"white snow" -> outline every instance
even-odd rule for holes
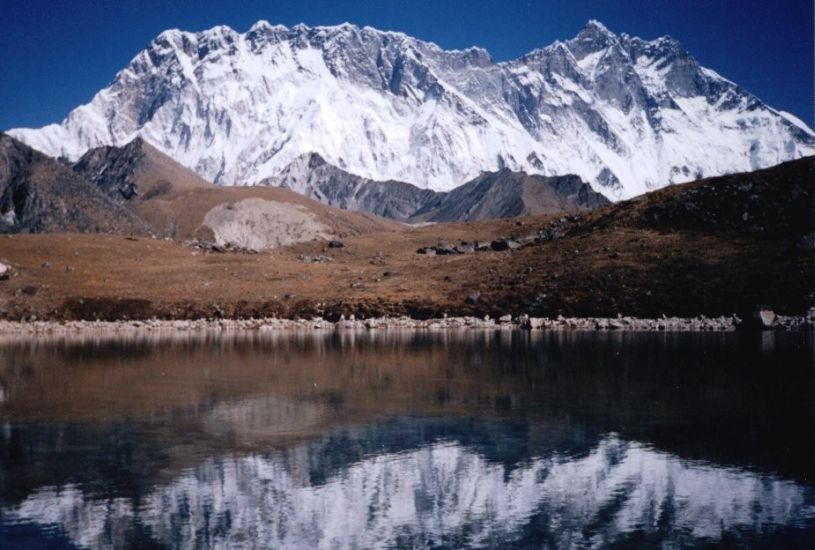
[[[202,546],[232,548],[250,547],[258,541],[275,548],[366,548],[394,546],[402,535],[422,535],[430,546],[440,544],[446,537],[467,535],[470,547],[488,546],[507,539],[539,510],[546,510],[540,519],[559,547],[601,547],[635,531],[656,535],[668,524],[671,533],[682,533],[685,543],[722,544],[724,534],[744,530],[760,532],[770,527],[811,521],[815,513],[805,488],[782,478],[686,460],[609,434],[585,455],[573,457],[555,455],[538,457],[512,467],[493,462],[457,442],[441,442],[396,453],[374,455],[343,466],[321,484],[309,481],[309,450],[306,446],[268,457],[254,455],[208,459],[154,487],[135,502],[122,498],[98,498],[74,485],[41,488],[21,502],[1,511],[6,518],[60,528],[73,542],[84,547],[103,547],[111,529],[125,531],[135,519],[150,530],[157,542],[187,548]],[[591,532],[583,530],[588,524],[602,527]],[[226,529],[221,519],[230,518]]]
[[[504,167],[549,175],[576,173],[610,198],[623,199],[660,186],[706,176],[753,169],[815,153],[815,134],[799,119],[761,104],[747,108],[754,98],[710,69],[699,68],[699,77],[719,91],[690,96],[670,82],[671,64],[660,64],[662,48],[671,48],[671,40],[635,41],[642,47],[634,58],[603,25],[593,20],[589,34],[579,34],[581,47],[591,47],[591,32],[602,32],[612,45],[587,53],[578,62],[568,49],[573,41],[560,42],[515,61],[492,63],[483,50],[447,51],[405,35],[349,25],[309,28],[302,24],[290,29],[260,21],[243,35],[223,26],[197,33],[165,31],[87,104],[76,108],[63,122],[38,129],[13,129],[9,133],[49,155],[76,159],[90,148],[102,145],[123,145],[138,136],[211,181],[224,185],[254,184],[276,175],[301,155],[316,152],[332,164],[357,175],[378,180],[402,180],[424,188],[446,191],[488,170]],[[604,74],[621,75],[628,69],[639,78],[620,92],[606,89]],[[620,183],[604,187],[598,177],[609,169]],[[636,99],[624,110],[625,97],[648,97],[651,107]],[[543,163],[539,168],[526,159],[533,153]]]

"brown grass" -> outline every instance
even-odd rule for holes
[[[646,316],[750,313],[756,304],[768,304],[781,313],[801,314],[815,302],[815,254],[799,246],[802,236],[813,231],[813,159],[804,159],[763,171],[676,186],[634,200],[589,213],[574,221],[561,222],[559,215],[483,222],[440,224],[405,230],[393,223],[393,231],[352,235],[375,229],[365,223],[390,223],[377,218],[325,208],[324,217],[339,216],[336,228],[347,227],[346,248],[330,249],[325,241],[312,241],[258,254],[199,252],[170,241],[116,236],[56,234],[6,236],[0,239],[0,260],[12,265],[15,276],[0,283],[0,316],[7,318],[108,319],[159,317],[170,318],[275,316],[406,315],[424,317],[454,314],[616,315],[621,314]],[[426,256],[415,253],[420,246],[535,234],[555,225],[568,230],[566,238],[526,245],[516,250],[447,256]],[[238,188],[218,190],[218,203],[229,197],[284,195],[315,209],[314,202],[280,189]],[[194,203],[211,199],[201,190],[176,197],[196,213],[207,209]],[[301,263],[299,255],[329,255],[335,261],[319,264]],[[468,304],[467,297],[479,291],[480,300]]]

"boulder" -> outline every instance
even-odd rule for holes
[[[451,245],[447,244],[441,244],[441,243],[435,247],[435,251],[437,255],[453,255],[459,253],[456,248]]]
[[[330,248],[334,248],[338,249],[340,248],[344,248],[345,244],[338,240],[332,240],[328,242],[328,247]]]
[[[774,311],[767,306],[758,305],[754,313],[754,319],[759,328],[774,328],[778,323],[778,319]]]
[[[11,268],[7,265],[1,262],[0,263],[0,280],[5,280],[9,278],[11,272]]]
[[[515,249],[522,245],[517,241],[512,239],[496,239],[491,242],[491,249],[495,251],[501,251]]]

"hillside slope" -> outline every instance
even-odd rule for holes
[[[77,233],[92,232],[113,234],[146,235],[184,240],[193,239],[217,245],[254,249],[270,248],[314,239],[325,240],[372,232],[400,230],[401,224],[375,216],[332,208],[288,190],[272,188],[219,187],[207,182],[140,139],[122,147],[106,147],[89,151],[72,169],[4,134],[0,134],[0,233]]]
[[[608,205],[610,201],[577,176],[571,175],[547,177],[504,169],[498,172],[487,172],[446,194],[440,194],[436,203],[417,211],[411,219],[415,221],[446,222],[463,221],[474,221],[592,209]]]
[[[801,314],[815,304],[815,158],[806,158],[764,170],[673,186],[634,200],[579,214],[531,216],[509,220],[439,224],[401,231],[347,237],[344,249],[331,249],[319,240],[256,254],[191,254],[189,249],[169,241],[129,240],[112,236],[16,235],[4,240],[0,260],[11,265],[14,276],[0,283],[0,317],[96,318],[250,316],[314,316],[406,314],[422,317],[461,314],[604,315],[750,315],[756,304],[767,304],[780,313]],[[419,247],[497,239],[515,236],[522,245],[514,249],[443,255],[416,254]],[[301,256],[330,256],[327,263],[303,263]]]
[[[113,200],[95,186],[76,174],[69,168],[20,142],[6,134],[0,133],[0,233],[85,232],[148,234],[150,228],[134,214]]]

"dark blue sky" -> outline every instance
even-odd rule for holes
[[[701,63],[738,83],[774,107],[789,111],[813,126],[813,0],[492,0],[356,0],[275,1],[179,0],[161,2],[148,0],[0,0],[0,76],[0,130],[20,126],[38,126],[62,120],[71,109],[90,100],[131,58],[162,30],[175,27],[196,32],[222,23],[244,33],[258,18],[290,26],[300,22],[310,25],[350,23],[403,32],[450,49],[477,45],[486,48],[497,61],[512,58],[555,41],[572,37],[593,17],[617,33],[625,32],[648,39],[668,34],[680,40]]]

